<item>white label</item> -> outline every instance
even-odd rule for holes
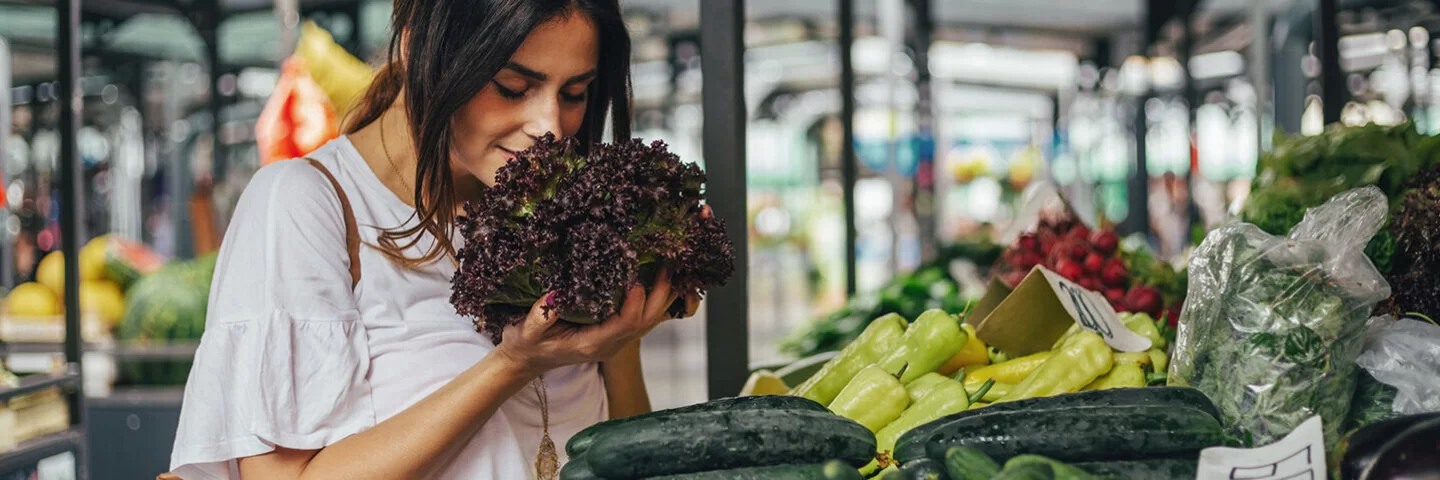
[[[1043,267],[1036,267],[1044,276],[1062,305],[1075,321],[1084,329],[1100,335],[1111,348],[1124,352],[1144,352],[1151,348],[1152,342],[1147,338],[1135,333],[1127,328],[1105,298],[1099,293],[1088,290]]]
[[[1317,416],[1312,416],[1284,438],[1270,445],[1251,449],[1223,447],[1213,447],[1202,450],[1196,480],[1323,480],[1328,479],[1321,418]]]
[[[76,460],[73,452],[65,452],[39,461],[37,465],[37,478],[40,480],[75,480],[77,476],[75,471],[76,467]]]

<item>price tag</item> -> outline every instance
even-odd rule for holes
[[[1056,297],[1068,314],[1084,329],[1100,335],[1111,348],[1124,352],[1142,352],[1151,348],[1152,344],[1149,339],[1135,333],[1125,326],[1107,300],[1099,293],[1088,290],[1050,270],[1042,267],[1037,267],[1049,284]]]
[[[1320,417],[1314,416],[1304,422],[1287,436],[1271,445],[1250,449],[1223,447],[1214,447],[1203,449],[1200,456],[1197,480],[1324,480],[1328,478],[1323,438],[1322,421]]]

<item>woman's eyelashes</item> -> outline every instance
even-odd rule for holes
[[[524,98],[529,93],[530,88],[519,90],[508,88],[498,82],[493,82],[502,97],[512,100],[519,100]],[[560,92],[560,97],[562,101],[573,104],[584,103],[588,98],[588,88],[577,93]]]

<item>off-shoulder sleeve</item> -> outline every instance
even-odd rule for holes
[[[317,450],[375,425],[375,417],[368,380],[369,354],[352,287],[342,208],[332,185],[322,173],[301,159],[272,164],[259,170],[241,196],[221,248],[210,295],[206,326],[185,390],[178,430],[171,459],[172,471],[185,479],[235,479],[235,459],[266,453],[278,447]]]

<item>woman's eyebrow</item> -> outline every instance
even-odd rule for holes
[[[513,71],[521,75],[537,81],[545,81],[549,79],[549,75],[538,71],[534,69],[512,61],[507,63],[505,68]],[[566,85],[578,83],[592,79],[597,75],[597,70],[593,69],[585,73],[572,77],[566,81]]]

